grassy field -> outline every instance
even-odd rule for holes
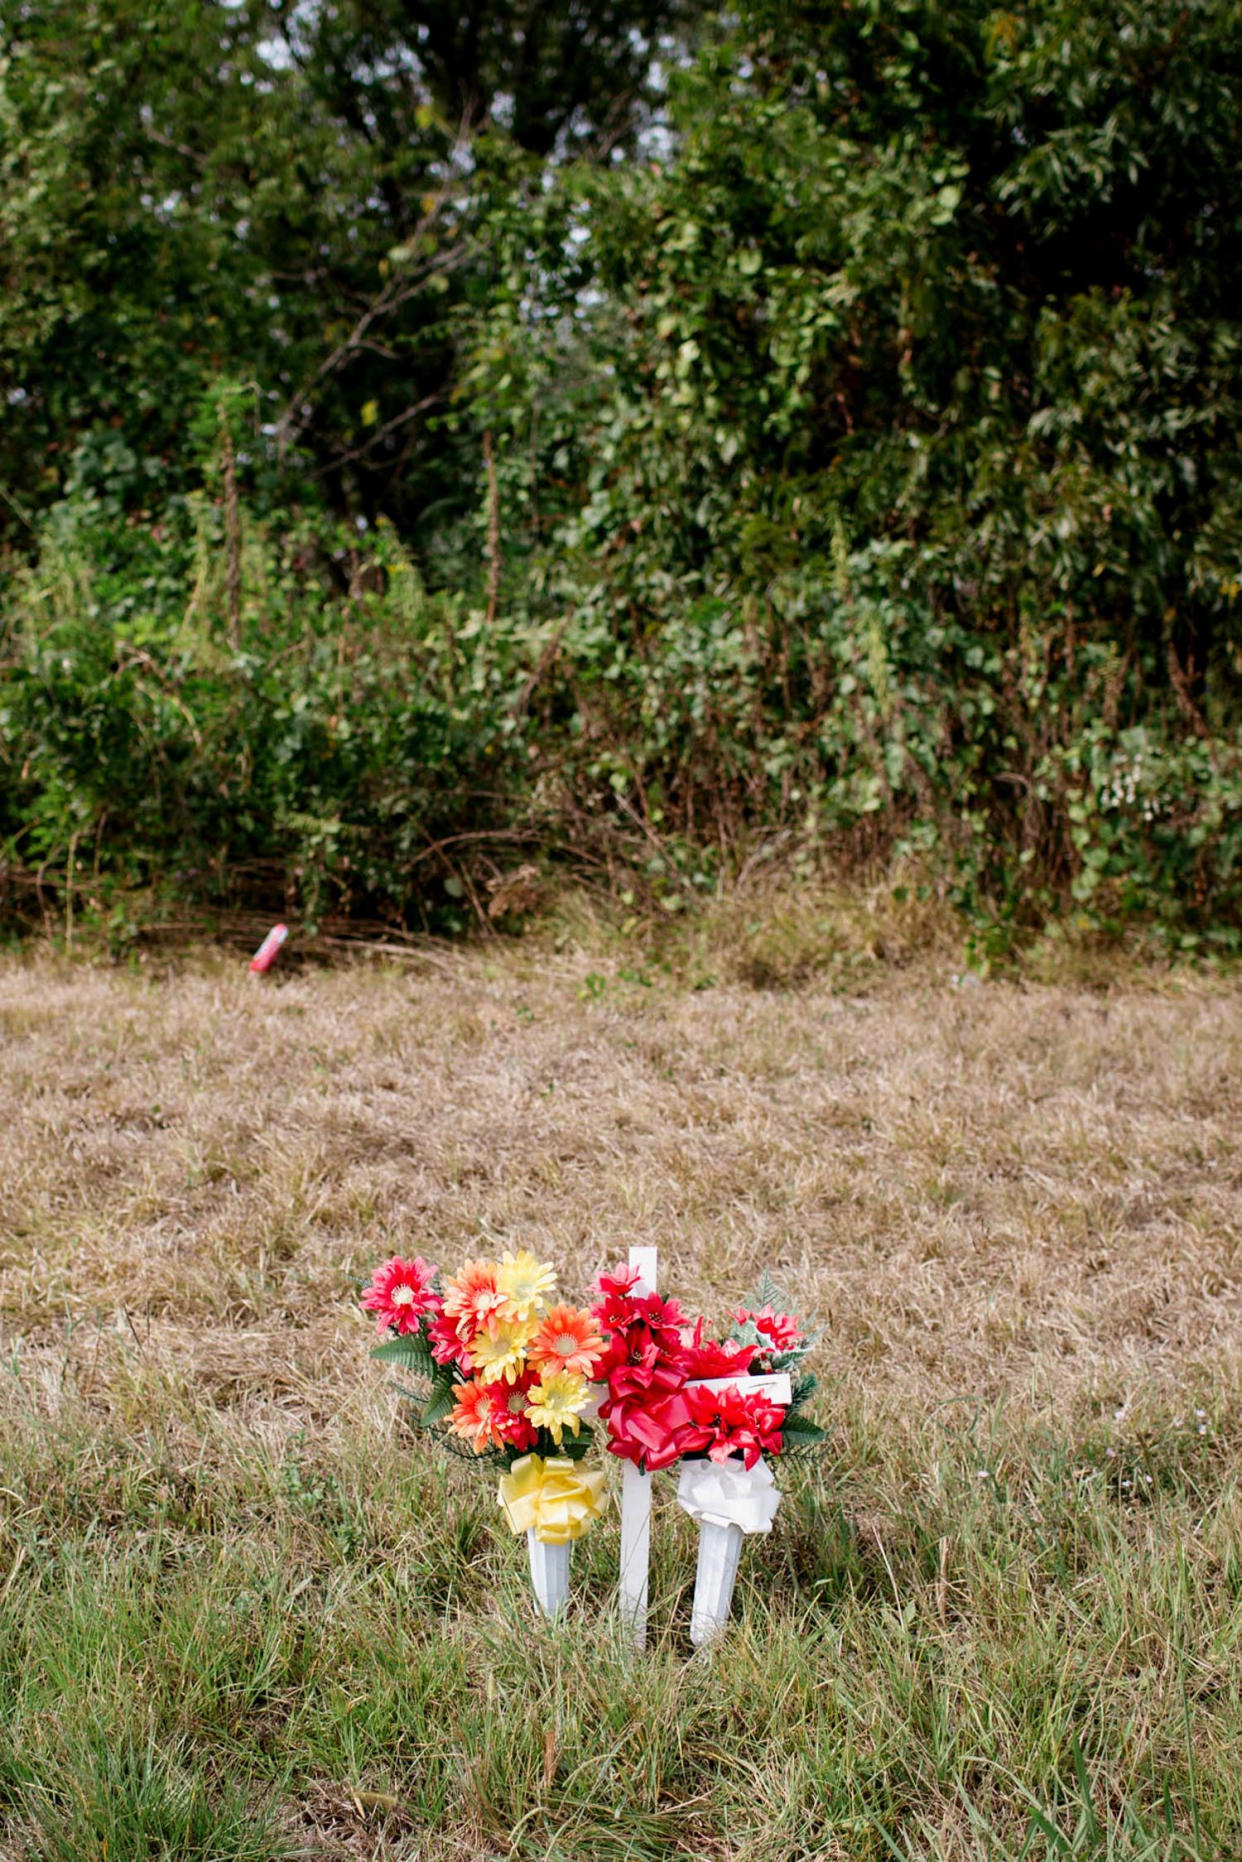
[[[0,1856],[62,1862],[303,1857],[615,1861],[680,1855],[736,1861],[1242,1857],[1242,1494],[1238,1479],[1242,1184],[1242,990],[1202,978],[958,983],[934,948],[903,966],[899,936],[843,933],[820,975],[779,928],[751,922],[673,971],[569,940],[250,980],[236,957],[118,970],[15,957],[0,964],[0,1249],[5,1337],[0,1416]],[[658,1482],[650,1651],[628,1655],[608,1612],[617,1552],[616,1513],[575,1555],[575,1608],[555,1629],[533,1620],[519,1545],[498,1527],[491,1481],[408,1436],[356,1305],[356,1285],[387,1252],[416,1250],[442,1261],[517,1241],[555,1258],[569,1292],[636,1242],[659,1243],[667,1289],[721,1317],[767,1267],[826,1328],[817,1356],[825,1452],[782,1473],[786,1504],[771,1538],[747,1545],[733,1630],[717,1654],[692,1657],[686,1634],[694,1545],[666,1478]]]

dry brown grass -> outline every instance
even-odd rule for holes
[[[915,1411],[965,1393],[1027,1412],[1086,1400],[1118,1406],[1238,1365],[1242,1199],[1242,992],[1189,979],[1104,994],[997,983],[962,989],[934,965],[874,975],[862,996],[814,982],[793,994],[620,981],[625,962],[514,947],[401,970],[358,967],[251,980],[234,961],[204,960],[163,976],[10,960],[0,972],[0,1267],[5,1329],[29,1363],[73,1357],[100,1402],[146,1367],[232,1405],[324,1423],[381,1387],[366,1366],[353,1286],[386,1251],[418,1249],[446,1262],[484,1244],[523,1240],[554,1257],[571,1289],[637,1241],[659,1243],[667,1286],[719,1313],[767,1267],[826,1323],[820,1369],[871,1391],[878,1405]]]

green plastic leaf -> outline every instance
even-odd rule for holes
[[[429,1428],[441,1422],[452,1411],[455,1400],[454,1387],[450,1385],[442,1385],[435,1389],[422,1411],[420,1420],[423,1426]]]
[[[416,1372],[430,1378],[435,1378],[438,1368],[424,1339],[419,1335],[408,1335],[387,1340],[373,1349],[371,1355],[374,1359]]]
[[[806,1417],[797,1415],[788,1415],[782,1427],[782,1441],[785,1449],[809,1446],[825,1438],[826,1431]]]

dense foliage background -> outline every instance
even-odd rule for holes
[[[9,911],[129,913],[134,892],[451,926],[521,900],[513,869],[559,853],[632,871],[671,910],[765,854],[902,863],[950,891],[998,946],[1068,905],[1091,924],[1156,923],[1178,944],[1233,943],[1242,920],[1242,138],[1242,4],[1237,0],[1030,0],[1003,12],[978,0],[749,0],[721,12],[651,0],[309,0],[2,0],[0,40],[0,887]]]

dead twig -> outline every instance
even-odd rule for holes
[[[364,458],[380,441],[435,405],[443,398],[437,390],[383,425],[362,445],[336,455],[331,465],[321,468],[313,477],[319,479],[342,465]]]

